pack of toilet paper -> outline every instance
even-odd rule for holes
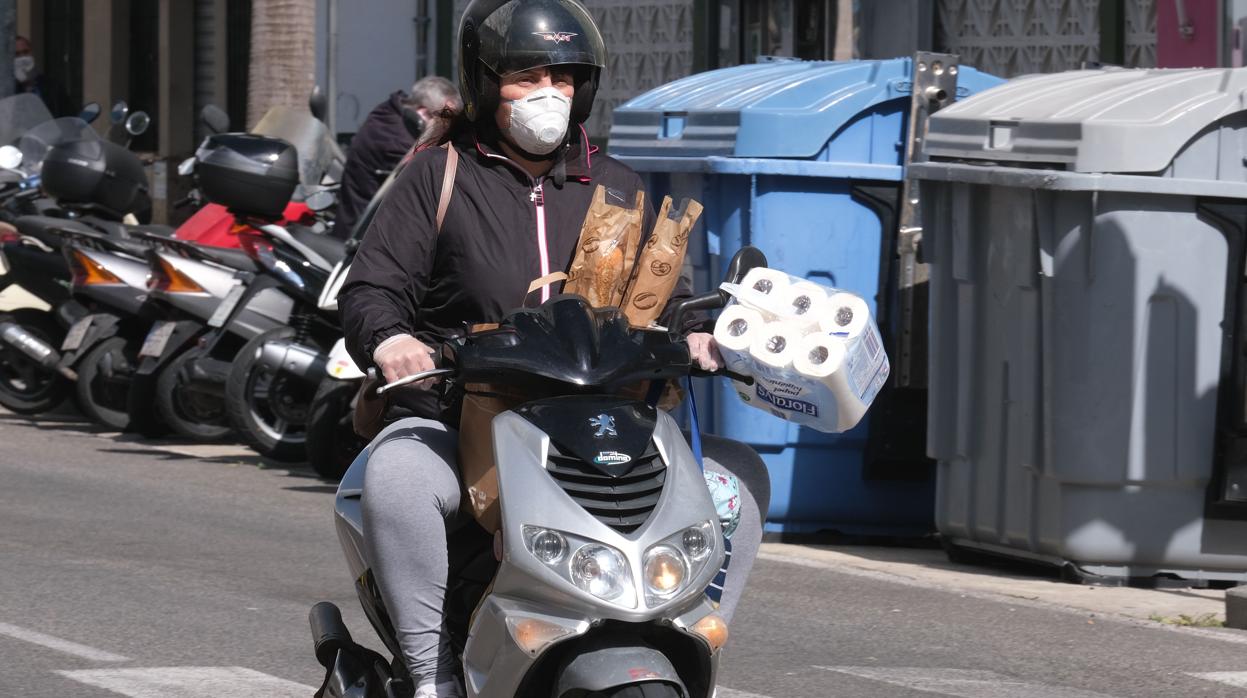
[[[876,324],[865,301],[857,295],[792,276],[772,268],[755,268],[738,284],[721,285],[733,298],[716,322],[714,336],[730,371],[754,377],[754,386],[733,382],[742,401],[781,418],[825,432],[842,433],[857,425],[890,375],[890,365]]]

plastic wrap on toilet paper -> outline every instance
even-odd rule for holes
[[[790,276],[776,269],[753,269],[740,284],[722,284],[733,298],[716,323],[715,336],[729,370],[755,378],[752,387],[736,381],[737,394],[748,404],[780,418],[826,432],[844,432],[858,425],[890,374],[890,365],[876,324],[864,299],[849,292]]]

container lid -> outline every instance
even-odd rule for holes
[[[700,73],[672,82],[634,98],[614,110],[610,142],[611,155],[693,157],[718,156],[786,158],[813,158],[851,119],[887,101],[910,98],[912,58],[837,62],[775,60]],[[1001,83],[1000,79],[963,66],[958,75],[958,99]],[[904,139],[902,133],[878,134],[894,144]]]
[[[1247,110],[1247,69],[1141,70],[1111,68],[1015,78],[1008,83],[942,109],[931,118],[924,151],[929,157],[1059,165],[1070,171],[1108,173],[1156,173],[1166,169],[1187,143],[1205,128],[1231,114]]]

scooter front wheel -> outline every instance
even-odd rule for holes
[[[669,683],[661,682],[649,682],[638,684],[632,684],[596,692],[585,694],[585,698],[680,698],[681,692],[677,687]]]
[[[156,400],[163,418],[174,432],[187,438],[202,442],[222,441],[232,433],[227,419],[224,399],[219,392],[215,394],[195,385],[187,374],[190,366],[203,354],[198,348],[191,348],[174,358],[159,374],[156,385]]]
[[[244,442],[262,456],[284,462],[300,462],[306,458],[306,430],[308,410],[315,388],[296,376],[264,366],[256,356],[267,342],[294,338],[295,331],[288,327],[278,327],[264,332],[248,341],[235,358],[226,382],[226,407],[229,421]]]
[[[6,342],[0,341],[0,405],[12,412],[25,415],[39,414],[51,411],[63,403],[72,391],[72,383],[60,374],[42,367],[36,361]],[[54,347],[59,347],[65,333],[48,312],[31,309],[20,309],[11,313],[0,314],[0,322],[13,322],[42,341]]]

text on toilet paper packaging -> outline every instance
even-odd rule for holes
[[[761,382],[755,382],[755,390],[757,397],[779,408],[792,412],[799,412],[814,418],[819,418],[819,410],[817,404],[782,395],[776,395],[766,389]],[[790,386],[799,394],[802,390],[795,386]]]

